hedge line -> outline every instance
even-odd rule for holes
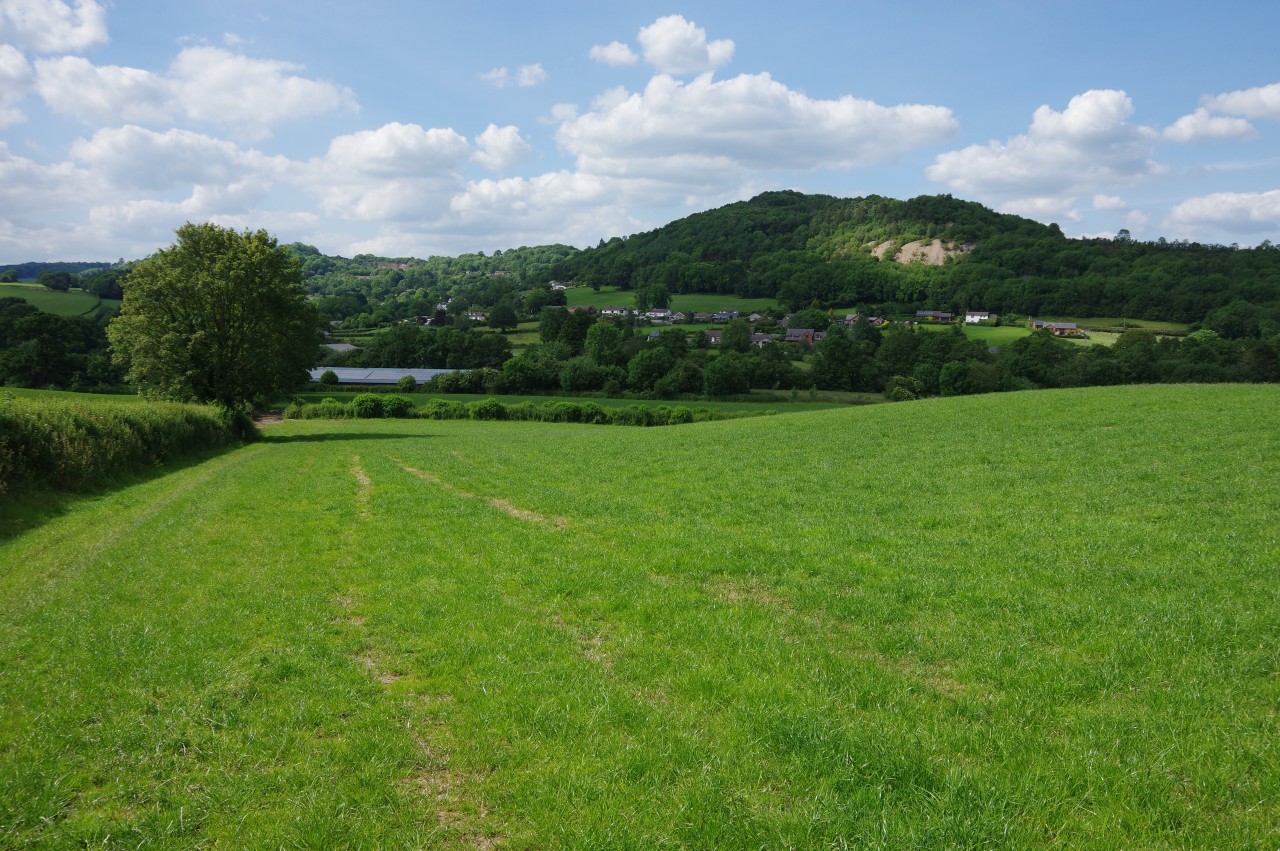
[[[101,485],[121,476],[181,457],[235,442],[246,426],[203,406],[172,403],[145,403],[85,402],[57,399],[27,399],[0,392],[0,494],[15,494],[35,486],[64,490],[77,490]]]
[[[539,404],[531,402],[504,404],[491,397],[467,403],[434,398],[418,408],[405,396],[368,393],[357,396],[348,404],[329,397],[314,405],[297,399],[284,410],[285,419],[396,418],[500,420],[643,426],[661,426],[763,415],[772,412],[718,411],[705,408],[632,405],[608,408],[593,402],[552,401]]]

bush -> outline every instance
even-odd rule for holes
[[[397,389],[403,393],[413,393],[417,388],[417,380],[411,375],[405,375],[398,380],[397,385]]]
[[[506,411],[503,405],[493,397],[468,404],[471,418],[477,420],[497,420],[504,419]]]
[[[243,424],[211,407],[162,402],[144,403],[85,402],[44,399],[16,399],[10,394],[0,394],[0,492],[17,493],[37,485],[67,491],[102,485],[116,478],[181,457],[234,443]]]
[[[363,393],[356,396],[351,403],[351,408],[354,416],[361,418],[379,418],[384,416],[383,398],[377,394],[369,393]]]
[[[381,397],[382,416],[393,418],[411,418],[415,416],[415,409],[412,401],[404,395],[389,395]]]
[[[319,378],[319,382],[321,385],[332,386],[338,384],[338,378],[336,374],[333,370],[325,370]]]
[[[468,409],[463,403],[451,400],[437,399],[432,399],[418,409],[418,417],[437,420],[456,419],[465,419],[469,417]]]

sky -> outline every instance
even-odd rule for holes
[[[772,2],[607,3],[596,0],[405,2],[386,0],[0,0],[0,262],[138,259],[172,243],[175,229],[187,221],[269,231],[283,243],[306,242],[333,256],[429,257],[557,243],[586,247],[771,190],[901,198],[944,193],[1059,226],[1070,236],[1114,235],[1247,245],[1280,240],[1280,56],[1272,0],[1140,3],[1051,0]]]

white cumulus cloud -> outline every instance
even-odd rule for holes
[[[193,120],[244,126],[257,135],[265,135],[272,124],[345,109],[357,109],[356,99],[351,90],[326,81],[310,79],[294,74],[301,66],[281,61],[255,59],[214,47],[200,46],[183,49],[170,68],[173,93],[181,111]]]
[[[36,61],[36,89],[53,110],[97,126],[119,123],[161,124],[171,122],[177,115],[195,121],[243,127],[254,136],[266,136],[272,124],[343,109],[358,108],[351,90],[291,73],[298,67],[289,63],[255,59],[214,47],[198,46],[184,49],[175,59],[166,75],[124,66],[96,66],[80,56]]]
[[[1092,201],[1092,205],[1096,210],[1117,211],[1127,210],[1128,205],[1123,198],[1099,193],[1094,195]]]
[[[449,197],[462,186],[461,169],[472,154],[472,148],[465,138],[451,129],[425,129],[418,125],[394,122],[372,131],[362,131],[333,139],[325,155],[301,165],[294,180],[318,199],[323,210],[340,218],[362,220],[399,220],[438,214],[448,206]]]
[[[78,52],[107,42],[106,11],[103,5],[93,0],[76,0],[74,8],[61,0],[0,0],[0,41],[7,42],[38,53]]]
[[[472,159],[488,170],[498,172],[505,171],[521,163],[527,156],[531,148],[528,142],[520,136],[519,129],[514,126],[499,127],[491,123],[482,133],[475,137],[476,149]]]
[[[26,116],[18,105],[32,87],[34,77],[31,67],[22,53],[9,44],[0,44],[0,129],[24,121]]]
[[[588,54],[589,58],[598,62],[615,67],[627,66],[635,64],[639,58],[635,52],[627,45],[618,41],[613,41],[606,45],[596,45],[591,48]]]
[[[1257,233],[1280,230],[1280,189],[1260,192],[1222,192],[1189,199],[1175,206],[1170,213],[1169,219],[1171,223],[1199,230],[1207,228],[1219,228],[1231,231]]]
[[[1280,83],[1236,91],[1205,98],[1203,102],[1205,107],[1216,112],[1253,118],[1280,120]]]
[[[171,120],[170,87],[163,77],[142,69],[120,66],[96,66],[82,57],[65,56],[55,59],[36,60],[36,90],[52,110],[90,124],[98,126],[120,122],[163,123]]]
[[[930,179],[948,184],[955,191],[982,200],[1004,201],[1007,209],[1045,207],[1047,198],[1061,199],[1058,205],[1065,210],[1069,196],[1097,192],[1120,185],[1130,185],[1166,171],[1153,160],[1157,131],[1127,123],[1134,109],[1131,99],[1121,90],[1092,90],[1072,98],[1065,110],[1059,112],[1044,104],[1035,111],[1029,131],[1003,142],[995,141],[941,154],[925,172]]]
[[[671,74],[699,73],[717,68],[729,62],[733,55],[735,47],[733,40],[724,39],[708,42],[705,30],[680,15],[670,15],[658,19],[653,23],[641,29],[638,36],[645,60],[654,66],[660,73]]]
[[[791,90],[767,74],[745,75],[717,82],[707,73],[686,84],[664,74],[653,78],[642,93],[629,93],[621,89],[605,93],[594,103],[592,111],[579,115],[564,110],[556,138],[563,149],[577,158],[579,170],[636,177],[683,175],[696,182],[704,178],[706,169],[723,171],[737,181],[746,170],[848,168],[892,160],[911,148],[944,140],[958,127],[948,108],[920,105],[885,106],[849,96],[834,100],[819,100]]]
[[[1185,143],[1193,143],[1221,139],[1231,139],[1243,141],[1258,139],[1258,132],[1246,119],[1237,117],[1214,116],[1204,107],[1178,119],[1175,123],[1164,130],[1164,137],[1173,141]]]
[[[200,184],[227,183],[244,174],[248,160],[234,143],[183,130],[173,129],[161,133],[133,125],[99,130],[89,139],[79,139],[71,147],[71,160],[91,168],[113,186],[129,189],[160,191],[173,187]]]

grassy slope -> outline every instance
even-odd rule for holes
[[[1274,847],[1280,783],[1277,731],[1280,540],[1274,522],[1280,467],[1276,387],[1108,388],[975,397],[649,430],[505,423],[301,422],[274,427],[269,441],[93,501],[0,549],[0,846],[98,844],[140,834],[168,847],[360,846],[559,847],[1093,846]]]
[[[100,306],[109,307],[119,307],[120,300],[101,299],[90,293],[78,290],[62,292],[48,290],[41,286],[26,284],[0,284],[0,297],[16,297],[24,299],[43,311],[63,316],[76,316],[93,314]]]
[[[721,310],[737,310],[744,314],[752,312],[778,308],[778,302],[771,298],[739,298],[735,296],[710,293],[680,293],[672,295],[671,306],[672,311],[695,312],[715,312]],[[573,306],[592,306],[598,308],[609,306],[634,307],[634,291],[622,291],[618,287],[606,286],[597,292],[589,288],[581,287],[572,288],[566,291],[567,304]]]

